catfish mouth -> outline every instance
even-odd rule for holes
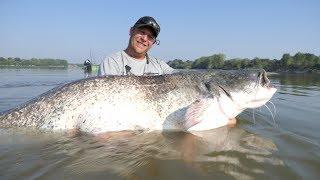
[[[254,103],[263,102],[270,100],[270,99],[274,93],[275,93],[276,89],[271,83],[267,76],[267,72],[263,69],[261,69],[257,71],[255,69],[254,73],[248,75],[252,77],[247,80],[248,86],[242,88],[248,88],[249,91],[244,90],[243,93],[256,98],[256,99],[250,101]],[[238,101],[238,95],[236,95],[242,91],[241,89],[240,92],[235,92],[235,95],[233,91],[230,92],[229,89],[220,84],[217,84],[217,88],[219,89],[221,93],[226,95],[230,100],[234,101]],[[248,92],[252,91],[251,93]]]
[[[261,87],[270,88],[274,88],[274,87],[271,83],[267,76],[267,74],[265,70],[263,69],[259,71],[258,74],[257,80],[257,84],[263,86]]]

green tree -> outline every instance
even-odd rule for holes
[[[283,54],[283,55],[280,61],[281,61],[281,64],[284,69],[292,69],[293,65],[293,58],[289,55],[291,54],[285,53],[287,54]]]
[[[176,59],[172,61],[170,61],[169,60],[168,65],[176,69],[190,69],[192,64],[192,61],[185,61],[177,59]]]
[[[197,69],[213,69],[222,68],[224,64],[225,58],[226,56],[223,54],[213,54],[215,55],[204,57],[203,57],[196,59],[192,65],[192,68]]]

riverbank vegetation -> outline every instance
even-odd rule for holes
[[[229,70],[233,69],[254,68],[263,68],[268,71],[277,72],[291,72],[295,71],[302,72],[320,72],[320,57],[310,53],[303,53],[299,52],[294,55],[287,54],[283,54],[281,59],[253,58],[254,59],[242,58],[226,59],[226,55],[222,54],[215,54],[211,56],[201,57],[192,61],[190,60],[185,61],[183,60],[177,59],[167,62],[170,66],[176,69],[225,69]],[[68,60],[58,59],[40,59],[34,58],[27,60],[28,59],[13,58],[9,57],[9,58],[0,57],[0,67],[19,67],[26,68],[41,67],[66,68],[71,65],[75,65],[83,68],[83,64],[68,64]]]
[[[9,58],[0,57],[0,67],[31,67],[29,68],[36,67],[52,67],[63,68],[67,68],[68,66],[68,62],[67,60],[59,59],[40,59],[34,58],[27,60],[28,59],[13,58],[9,57]]]
[[[289,72],[296,71],[307,72],[320,71],[320,57],[313,54],[307,53],[301,53],[299,52],[292,56],[289,54],[283,54],[282,58],[278,60],[279,59],[274,59],[258,58],[258,57],[251,59],[246,58],[242,59],[238,58],[226,60],[226,56],[223,54],[215,54],[211,56],[203,57],[196,59],[193,61],[189,60],[185,61],[177,59],[167,62],[170,66],[176,69],[225,69],[229,70],[233,69],[254,68],[263,68],[268,71],[278,72],[283,71]]]

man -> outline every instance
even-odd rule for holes
[[[84,69],[85,73],[91,73],[92,71],[92,65],[90,60],[88,58],[84,63]]]
[[[159,41],[156,39],[160,31],[160,27],[153,17],[145,16],[139,19],[130,30],[130,37],[128,45],[126,49],[122,51],[115,53],[108,57],[100,64],[99,71],[98,75],[134,75],[138,76],[147,75],[156,75],[169,74],[175,70],[169,66],[163,61],[153,57],[149,56],[148,51],[152,48],[154,44],[159,44]]]

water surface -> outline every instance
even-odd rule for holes
[[[196,135],[180,132],[154,132],[150,133],[132,132],[114,133],[107,138],[95,137],[86,134],[46,133],[28,129],[0,129],[0,179],[86,179],[90,178],[101,179],[212,179],[260,179],[264,178],[273,179],[317,179],[320,175],[320,134],[318,129],[320,125],[320,79],[318,74],[308,75],[303,74],[293,75],[272,75],[271,80],[279,90],[267,106],[258,109],[245,111],[238,117],[239,123],[233,128],[225,127],[200,133]],[[84,78],[83,72],[79,69],[56,70],[34,69],[0,69],[0,112],[4,111],[23,103],[52,88],[74,80]]]

